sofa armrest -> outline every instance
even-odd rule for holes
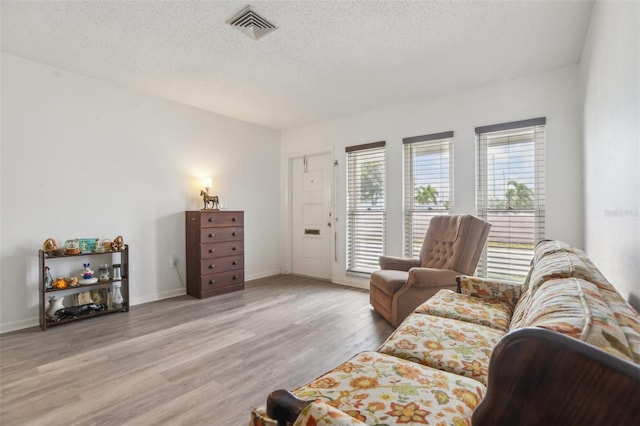
[[[497,280],[490,280],[471,276],[461,275],[456,278],[458,286],[458,292],[472,296],[487,299],[497,300],[508,303],[515,306],[524,290],[524,286],[520,284]]]
[[[387,256],[380,256],[379,261],[380,268],[384,270],[391,270],[408,271],[414,267],[420,266],[420,259],[411,259],[399,257]]]
[[[270,393],[267,399],[266,409],[268,417],[276,421],[278,426],[287,426],[293,423],[307,405],[308,405],[314,401],[306,401],[299,399],[290,392],[289,391],[280,389]]]
[[[473,426],[517,425],[521,426],[536,425],[640,425],[640,367],[583,342],[562,334],[540,328],[523,328],[507,334],[502,338],[494,349],[490,360],[487,393],[472,415]]]
[[[314,401],[305,407],[292,426],[324,425],[331,426],[367,425],[366,424],[347,414],[334,407],[320,401]]]

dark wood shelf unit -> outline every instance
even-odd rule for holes
[[[125,312],[129,310],[130,299],[129,292],[129,245],[125,245],[125,249],[117,251],[88,252],[76,254],[50,254],[39,249],[39,318],[40,326],[43,331],[49,327],[112,313]],[[109,264],[120,264],[121,279],[117,280],[99,281],[95,283],[67,287],[62,289],[54,288],[47,289],[45,286],[45,268],[52,261],[64,259],[87,257],[85,256],[100,257],[104,260],[109,259],[109,262],[103,262]],[[102,311],[93,311],[73,318],[69,318],[58,320],[51,320],[45,315],[48,308],[48,300],[47,295],[51,295],[62,292],[68,292],[64,295],[71,295],[100,288],[109,288],[116,282],[121,282],[121,291],[124,301],[122,307],[115,309],[109,309]]]

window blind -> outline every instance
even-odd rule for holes
[[[522,282],[526,277],[536,241],[545,237],[545,118],[534,119],[476,128],[477,156],[478,165],[477,170],[477,201],[478,215],[492,224],[485,250],[478,266],[477,275],[510,281]]]
[[[415,258],[419,256],[430,220],[434,215],[451,214],[453,206],[453,131],[435,134],[419,136],[403,139],[404,163],[404,253],[405,257]]]
[[[378,263],[379,256],[385,254],[385,227],[386,211],[385,184],[386,164],[385,141],[349,147],[346,148],[347,162],[347,271],[351,272],[370,273],[379,268]]]

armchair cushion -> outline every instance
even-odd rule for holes
[[[443,269],[452,269],[464,274],[472,274],[475,270],[491,225],[479,218],[469,215],[440,215],[431,218],[421,251],[420,258],[422,267],[427,267]]]
[[[378,289],[383,293],[391,297],[397,292],[399,288],[405,284],[409,276],[408,272],[395,270],[379,270],[371,274],[370,282],[370,286]]]
[[[498,300],[484,299],[464,294],[460,294],[446,289],[441,290],[428,300],[416,308],[415,313],[425,314],[454,319],[489,327],[506,332],[508,331],[510,322],[513,314],[513,309],[511,305]]]

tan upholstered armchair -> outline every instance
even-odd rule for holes
[[[379,261],[381,270],[372,273],[370,281],[370,302],[374,309],[393,325],[397,326],[419,305],[441,289],[445,288],[456,290],[456,275],[473,275],[487,238],[491,224],[471,215],[433,216],[430,222],[421,251],[419,259],[410,259],[395,257],[381,256]]]

